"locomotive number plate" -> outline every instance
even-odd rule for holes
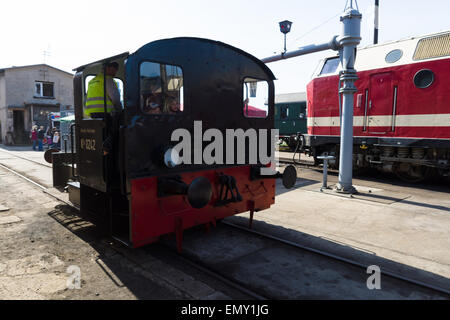
[[[96,151],[96,143],[95,139],[81,138],[80,145],[81,143],[81,149],[92,151]]]

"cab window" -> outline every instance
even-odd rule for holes
[[[143,62],[140,67],[140,99],[141,111],[145,114],[149,115],[168,114],[179,114],[183,112],[184,95],[183,84],[183,75],[181,67],[172,65],[162,64],[151,62]]]
[[[244,116],[250,118],[266,118],[268,114],[268,108],[269,86],[267,81],[260,80],[251,78],[245,78],[243,85],[243,106]]]
[[[335,73],[339,65],[340,61],[339,57],[335,57],[333,58],[328,58],[325,62],[320,73],[322,76],[322,74],[326,74]]]

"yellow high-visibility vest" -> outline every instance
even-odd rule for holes
[[[87,94],[84,112],[85,116],[90,117],[91,113],[103,113],[105,109],[104,106],[104,78],[103,74],[99,74],[91,80],[89,81]],[[111,100],[107,95],[106,99],[107,111],[109,113],[113,111],[113,104]]]

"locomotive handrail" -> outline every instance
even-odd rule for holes
[[[124,141],[124,137],[125,135],[123,126],[121,126],[119,130],[119,146],[118,151],[119,155],[119,169],[120,187],[121,193],[125,196],[127,191],[126,188],[126,184],[124,183],[125,177],[125,168],[124,164],[125,162],[124,160],[125,152],[119,152],[124,149],[123,148],[125,144]]]
[[[79,175],[75,174],[75,169],[74,165],[75,161],[74,157],[74,145],[73,132],[73,128],[77,125],[74,123],[70,125],[70,133],[71,151],[71,158],[72,176],[75,178],[79,177],[77,176]]]

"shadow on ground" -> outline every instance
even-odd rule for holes
[[[347,245],[324,237],[318,237],[296,230],[286,228],[282,226],[270,224],[263,221],[253,220],[253,229],[259,232],[277,237],[312,248],[336,255],[368,266],[372,265],[376,265],[381,268],[381,272],[388,271],[416,280],[442,288],[450,292],[450,279],[435,273],[420,269],[378,256],[376,254],[365,249]],[[249,220],[245,217],[239,216],[232,216],[225,220],[242,227],[248,227]],[[446,299],[450,298],[449,294]]]
[[[132,272],[124,264],[133,264],[133,262],[120,263],[119,255],[108,247],[107,243],[113,240],[108,237],[108,229],[101,226],[100,221],[95,221],[66,205],[61,205],[48,214],[54,219],[78,237],[87,243],[99,253],[101,259],[114,275],[111,279],[121,285],[126,287],[139,299],[173,299],[173,296],[161,296],[158,292],[163,291],[162,287],[158,289],[156,284]],[[353,247],[323,238],[310,235],[302,232],[255,220],[253,226],[255,230],[318,249],[367,265],[379,265],[382,271],[387,270],[408,277],[438,286],[450,291],[450,283],[449,279],[436,274],[377,256],[373,253],[361,248]],[[282,292],[273,292],[273,289],[261,288],[257,284],[247,284],[251,288],[255,285],[255,290],[276,299],[309,299],[304,295],[285,297]],[[197,228],[185,230],[186,239],[191,238],[206,237],[203,246],[208,250],[208,244],[215,233],[213,228],[207,236]],[[239,216],[233,216],[225,220],[241,226],[248,226],[248,218]],[[141,249],[132,249],[123,247],[120,251],[138,252],[145,255],[153,250],[153,245],[148,245]],[[230,263],[234,263],[241,257],[233,257]],[[216,247],[212,246],[209,251],[221,251]],[[327,299],[327,296],[320,296],[319,299]],[[217,228],[223,228],[224,225],[219,224]],[[222,251],[225,253],[225,246]],[[115,281],[114,277],[120,280]],[[264,292],[271,289],[271,292]],[[107,270],[103,271],[108,274]]]
[[[127,251],[137,253],[141,253],[142,249],[132,249],[125,246],[115,243],[113,239],[109,237],[109,230],[103,220],[96,219],[81,213],[70,206],[66,205],[60,205],[47,214],[79,238],[90,245],[99,255],[96,261],[98,265],[118,288],[125,287],[133,293],[137,299],[188,299],[188,296],[183,296],[182,292],[174,293],[151,280],[151,278],[143,276],[144,270],[135,263],[125,257]],[[121,246],[119,250],[115,250],[113,246]]]

